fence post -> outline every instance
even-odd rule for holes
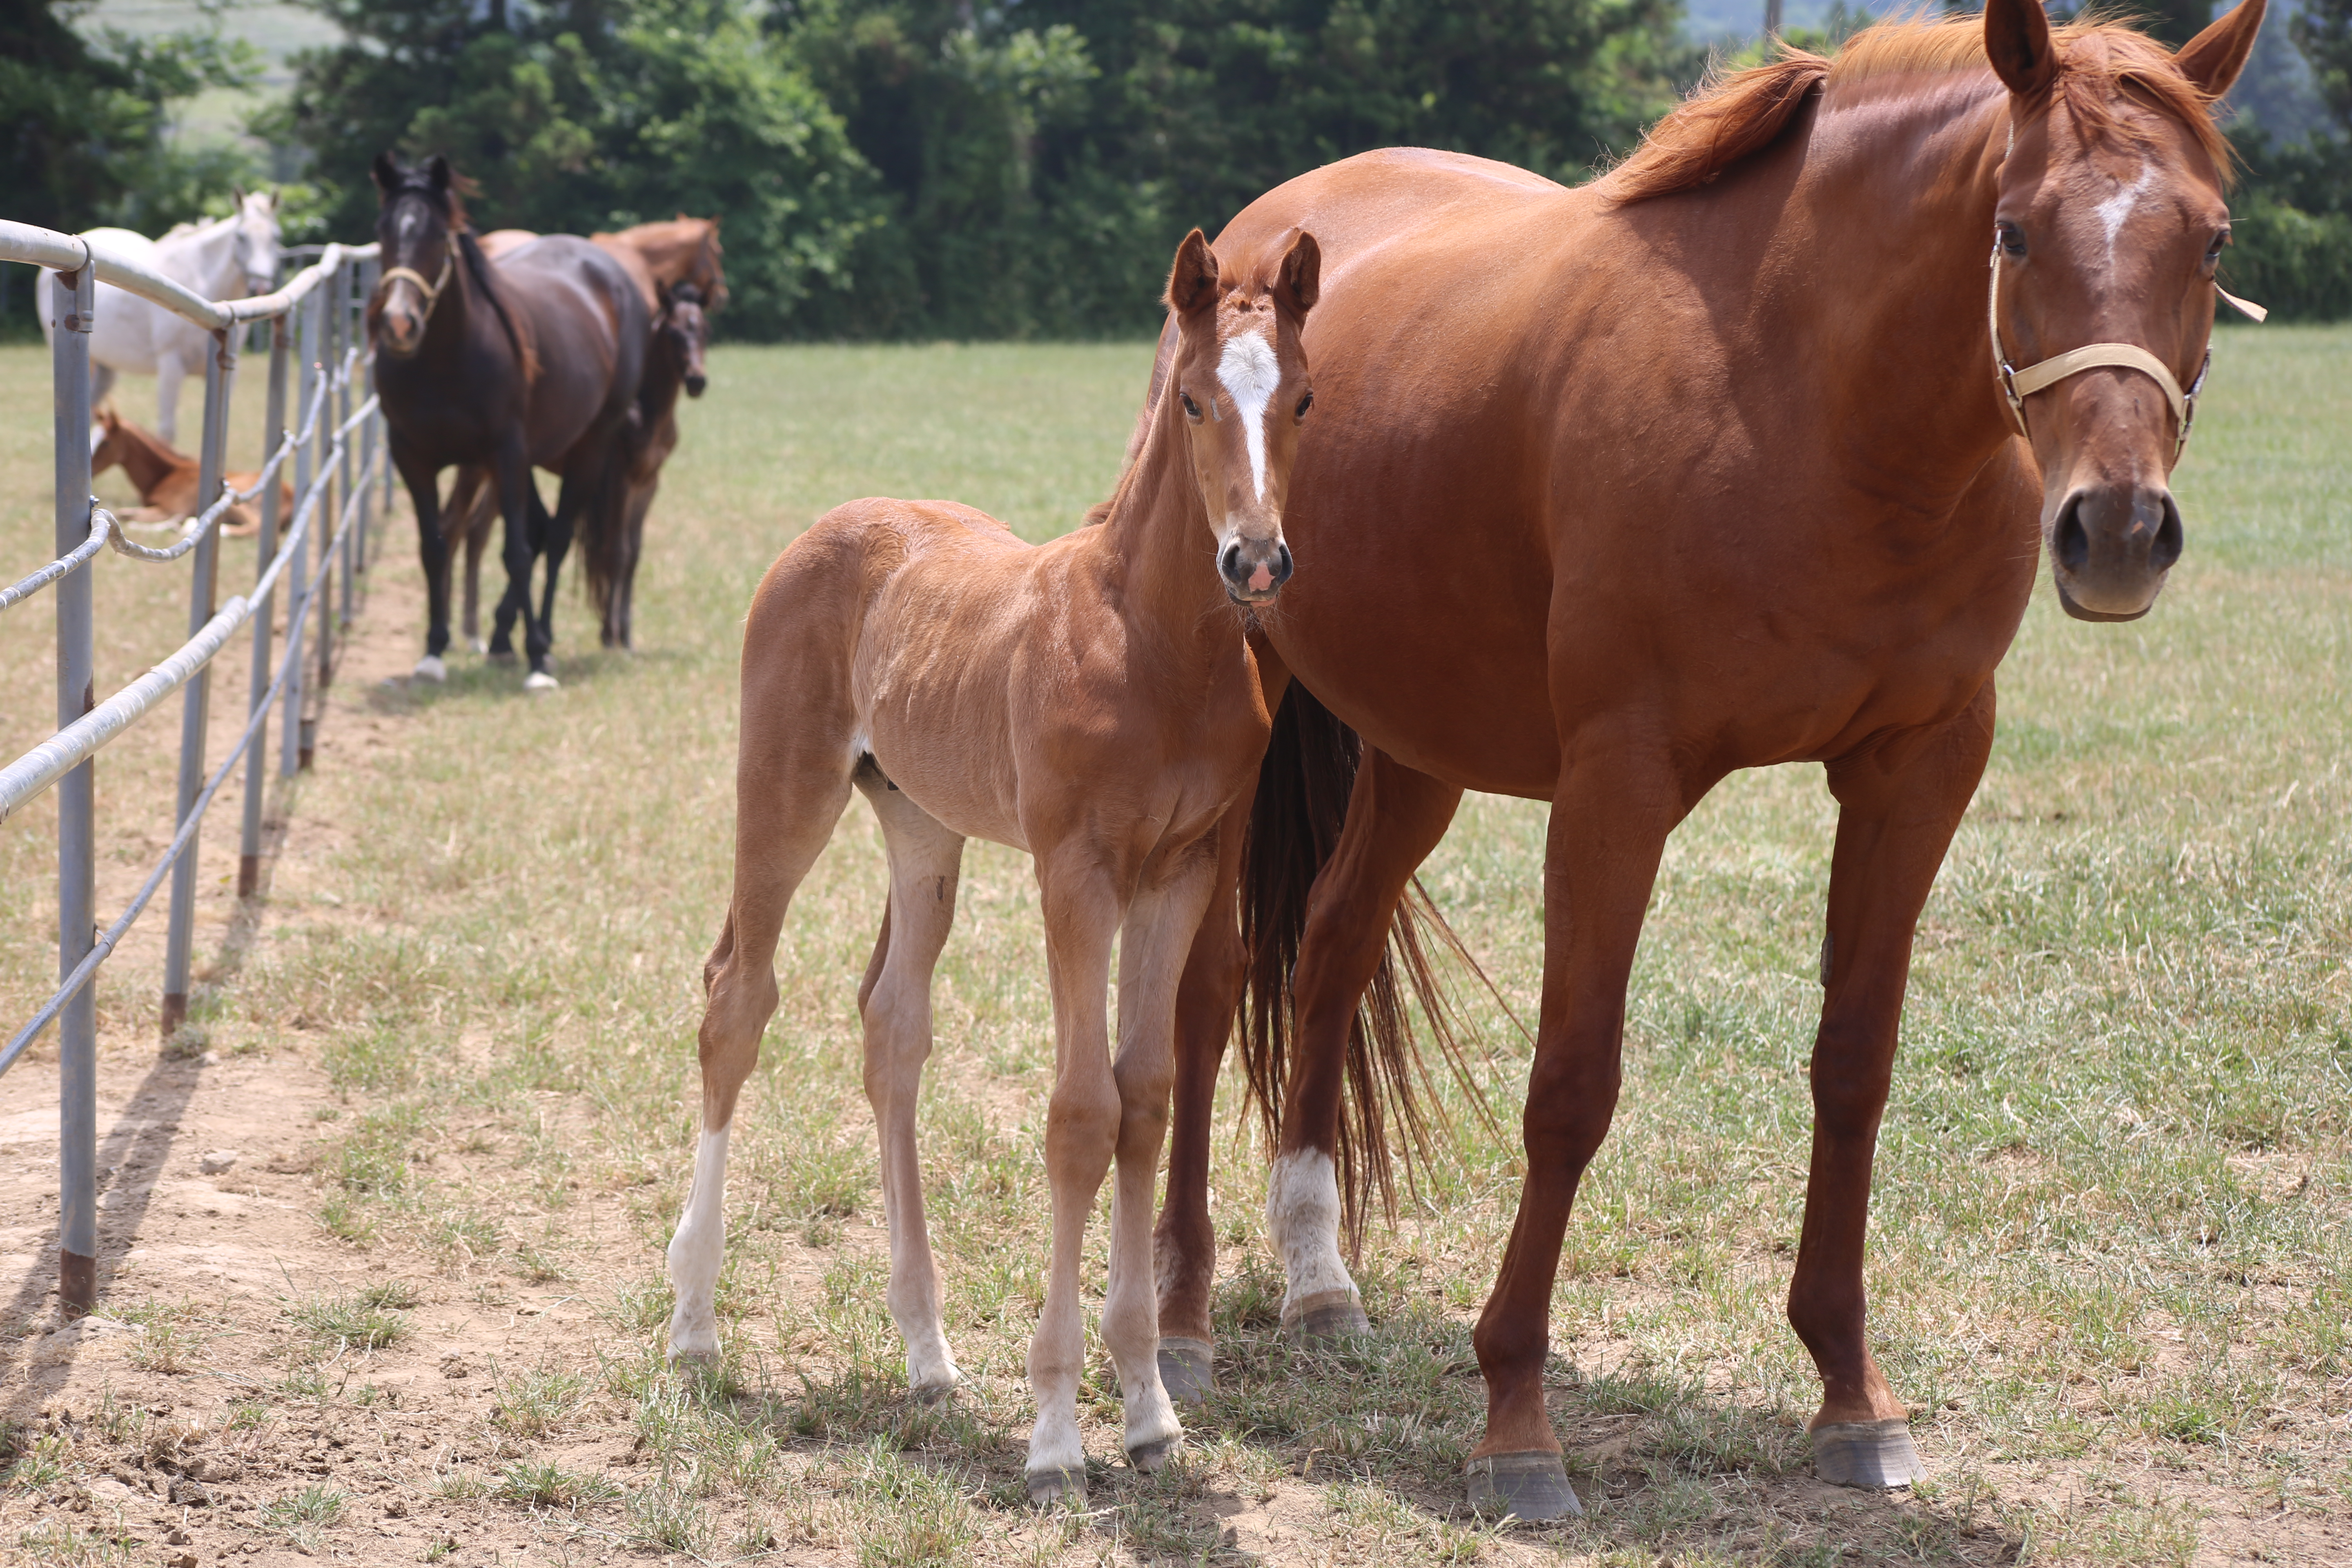
[[[315,294],[320,307],[320,374],[327,377],[328,388],[317,432],[318,463],[314,471],[322,496],[314,523],[322,568],[318,610],[319,645],[311,716],[305,751],[308,755],[333,676],[338,622],[334,563],[326,557],[338,519],[339,492],[327,458],[332,447],[332,432],[337,421],[334,381],[341,357],[341,300],[337,298],[340,267],[322,279]]]
[[[373,526],[376,504],[369,467],[375,455],[379,437],[378,419],[373,416],[365,422],[361,432],[360,483],[369,490],[362,498],[356,529],[359,568],[364,578],[371,567],[373,556]],[[381,259],[372,258],[360,262],[356,287],[357,303],[354,319],[354,342],[362,348],[362,368],[367,373],[362,390],[373,393],[373,360],[366,349],[365,307],[373,300],[381,268]]]
[[[59,1300],[68,1315],[87,1311],[95,1304],[96,1226],[95,978],[66,1005],[60,1016]],[[89,339],[94,304],[94,268],[87,265],[76,272],[56,274],[50,297],[58,325],[53,342],[55,536],[60,556],[87,542],[90,526]],[[93,758],[65,775],[58,784],[59,979],[67,979],[95,945]],[[92,570],[87,565],[57,583],[57,713],[60,731],[79,719],[94,705]]]
[[[186,1019],[201,843],[200,828],[173,868],[160,1033],[168,1041]],[[236,363],[234,331],[216,331],[206,362],[203,433],[199,447],[198,511],[216,501],[222,490],[228,409]],[[194,673],[184,689],[182,743],[174,816],[175,827],[184,826],[205,784],[210,671],[209,663]],[[215,612],[218,544],[221,523],[217,521],[194,549],[189,618],[189,635],[200,632]]]
[[[294,668],[284,690],[281,712],[281,775],[289,778],[310,763],[312,737],[309,720],[304,716],[307,652],[294,653]],[[310,410],[317,374],[316,289],[299,302],[295,420],[297,426]],[[304,648],[310,606],[306,560],[310,552],[306,543],[289,562],[287,578],[289,595],[288,637],[290,648]],[[308,498],[313,464],[311,443],[306,439],[297,444],[293,458],[295,496],[299,511]],[[319,533],[314,508],[311,535]]]
[[[247,755],[237,889],[239,899],[251,898],[257,889],[266,789],[267,719],[256,729]],[[263,448],[265,462],[284,437],[290,333],[283,312],[264,324],[269,331],[270,352]],[[271,678],[273,589],[256,607],[247,719],[265,706]],[[291,520],[281,517],[280,480],[272,479],[258,500],[260,521],[257,545],[257,574],[266,574],[277,552],[280,525]]]
[[[352,299],[358,263],[347,257],[340,262],[335,277],[335,305],[338,325],[336,363],[342,378],[335,396],[337,428],[349,419],[353,402],[352,378],[346,364],[352,331]],[[355,577],[359,566],[357,525],[345,538],[340,565],[341,576],[341,626],[347,634],[354,616]],[[340,503],[349,504],[352,470],[351,440],[345,437],[338,462],[337,496]]]

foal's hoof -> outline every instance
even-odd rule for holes
[[[1528,1521],[1545,1521],[1581,1516],[1583,1510],[1567,1478],[1561,1456],[1546,1450],[1475,1457],[1465,1465],[1465,1479],[1470,1505],[1481,1513],[1505,1513]]]
[[[1322,1292],[1305,1298],[1286,1319],[1286,1327],[1294,1340],[1303,1343],[1340,1341],[1370,1334],[1370,1326],[1357,1292],[1343,1289]]]
[[[1087,1488],[1083,1468],[1049,1468],[1025,1472],[1024,1479],[1032,1505],[1042,1509],[1057,1509],[1070,1503],[1084,1504],[1087,1500]]]
[[[1202,1402],[1214,1386],[1212,1346],[1200,1340],[1180,1337],[1161,1337],[1156,1358],[1163,1385],[1171,1402],[1194,1405]]]
[[[1927,1476],[1927,1468],[1914,1444],[1908,1422],[1899,1418],[1875,1422],[1826,1424],[1811,1430],[1817,1478],[1831,1484],[1866,1489],[1906,1488]]]
[[[1181,1434],[1138,1445],[1126,1450],[1129,1464],[1139,1474],[1153,1474],[1163,1468],[1182,1447]]]
[[[926,1406],[935,1406],[952,1401],[960,1385],[959,1380],[952,1380],[910,1385],[909,1395],[917,1404]]]
[[[556,689],[560,683],[552,674],[541,670],[534,670],[527,675],[522,684],[526,691],[541,691]]]
[[[419,659],[413,668],[413,678],[438,683],[445,682],[446,678],[445,662],[436,656],[428,655]]]

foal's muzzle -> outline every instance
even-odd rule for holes
[[[707,376],[699,373],[693,373],[686,375],[683,382],[684,388],[689,397],[699,398],[707,388]]]
[[[1220,574],[1229,595],[1239,605],[1260,605],[1272,602],[1293,572],[1293,559],[1286,544],[1278,536],[1265,540],[1236,539],[1227,543],[1219,553],[1218,563]]]
[[[2093,621],[2135,620],[2151,609],[2184,545],[2179,510],[2168,488],[2131,485],[2079,487],[2061,500],[2047,534],[2053,576],[2064,609],[2075,618]]]

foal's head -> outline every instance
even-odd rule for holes
[[[2013,140],[2000,166],[1995,219],[1995,331],[2020,370],[2093,343],[2144,348],[2192,394],[2205,366],[2217,296],[2214,272],[2231,236],[2223,189],[2226,152],[2210,114],[2249,58],[2265,0],[2247,0],[2177,52],[2120,26],[2096,26],[2053,33],[2037,0],[1988,0],[1984,22],[1987,56],[2010,93]],[[2186,436],[2186,418],[2158,379],[2143,369],[2100,363],[2023,395],[2023,420],[2046,480],[2042,524],[2062,602],[2079,619],[2129,620],[2147,612],[2183,547],[2182,525],[2168,479]]]
[[[1166,293],[1178,326],[1178,342],[1168,384],[1188,423],[1192,459],[1216,542],[1216,564],[1228,595],[1239,605],[1263,605],[1275,599],[1294,567],[1282,531],[1283,507],[1299,433],[1313,400],[1302,341],[1303,323],[1318,293],[1319,249],[1312,236],[1301,230],[1270,269],[1223,279],[1217,258],[1197,228],[1186,237],[1176,257]]]
[[[466,222],[450,164],[437,153],[420,167],[404,167],[387,152],[377,155],[371,171],[381,198],[378,226],[382,274],[369,313],[378,345],[398,359],[414,355],[421,346],[427,323],[442,292],[454,282],[458,255],[457,237]]]
[[[684,389],[690,397],[700,397],[708,384],[705,356],[709,328],[701,290],[693,283],[679,283],[662,291],[663,307],[655,327],[662,349],[678,368]]]

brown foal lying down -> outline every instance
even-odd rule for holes
[[[949,932],[963,841],[976,836],[1031,852],[1040,885],[1058,1049],[1045,1142],[1054,1212],[1051,1273],[1027,1367],[1039,1409],[1026,1463],[1031,1495],[1045,1503],[1085,1493],[1075,1396],[1084,1357],[1077,1270],[1086,1221],[1107,1170],[1117,1162],[1103,1337],[1118,1370],[1129,1462],[1155,1469],[1182,1435],[1159,1371],[1150,1207],[1172,1082],[1173,1010],[1181,967],[1220,868],[1220,817],[1251,785],[1270,725],[1244,627],[1290,574],[1281,520],[1292,459],[1311,399],[1301,329],[1318,291],[1319,253],[1312,237],[1296,230],[1218,257],[1196,230],[1179,250],[1168,287],[1175,397],[1164,396],[1099,523],[1034,548],[978,510],[943,501],[859,500],[830,511],[784,552],[757,591],[744,637],[735,884],[724,929],[704,971],[709,1003],[699,1032],[704,1116],[690,1197],[667,1256],[677,1300],[668,1344],[673,1356],[715,1354],[714,1288],[722,1264],[724,1164],[735,1102],[779,999],[772,958],[792,894],[818,856],[856,785],[881,819],[891,878],[882,930],[859,994],[892,1253],[888,1299],[918,1395],[942,1394],[961,1379],[943,1332],[913,1137],[920,1068],[931,1046],[930,974]],[[1114,1058],[1104,1007],[1114,937],[1120,952],[1118,1038]]]
[[[198,511],[199,459],[179,453],[159,437],[119,416],[111,405],[99,408],[92,430],[92,474],[121,464],[142,496],[143,506],[122,514],[125,522],[176,522]],[[226,536],[244,536],[258,530],[259,515],[251,502],[232,504],[222,521],[221,532]],[[251,489],[257,476],[248,471],[224,476],[230,489]],[[291,485],[280,480],[281,521],[292,517]]]

